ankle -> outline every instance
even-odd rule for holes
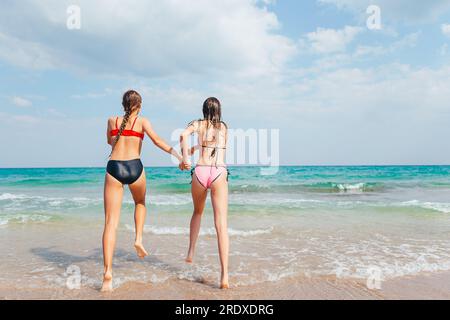
[[[112,271],[110,270],[106,270],[104,273],[104,279],[107,280],[111,280],[112,278]]]

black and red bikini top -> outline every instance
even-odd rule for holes
[[[126,130],[126,129],[123,130],[121,135],[124,136],[133,136],[141,138],[143,141],[144,137],[144,133],[141,133],[133,130],[135,124],[138,117],[136,117],[134,121],[130,130]],[[110,133],[111,136],[117,136],[119,132],[118,123],[118,116],[116,119],[116,129],[111,130]]]

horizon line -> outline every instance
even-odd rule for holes
[[[274,167],[399,167],[403,166],[412,167],[423,167],[427,166],[429,167],[450,166],[450,164],[346,164],[310,164],[306,165],[298,164],[288,164],[286,165],[273,166]],[[0,170],[15,169],[98,169],[105,168],[105,166],[48,166],[50,167],[40,166],[35,167],[29,166],[31,167],[0,167]],[[244,167],[267,168],[271,166],[267,165],[228,165],[228,167]],[[157,165],[155,166],[144,166],[144,168],[178,168],[174,165],[172,166],[166,165]],[[191,167],[194,168],[195,164]]]

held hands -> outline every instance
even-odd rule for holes
[[[182,160],[179,165],[179,169],[183,171],[184,170],[191,170],[191,165],[190,161],[186,161]]]
[[[186,148],[187,154],[186,155],[183,151],[183,147],[181,150],[182,156],[179,156],[179,161],[180,161],[179,165],[179,169],[183,171],[186,170],[191,170],[191,162],[189,158],[189,157],[193,155],[198,147],[199,146],[192,146],[194,147]]]

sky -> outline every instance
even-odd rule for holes
[[[123,0],[2,0],[0,7],[0,167],[56,167],[105,166],[109,152],[105,137],[107,117],[122,114],[121,95],[132,87],[143,95],[142,115],[148,118],[159,135],[175,147],[177,141],[171,140],[174,130],[185,127],[191,120],[200,118],[202,102],[211,95],[221,99],[224,119],[232,129],[279,130],[279,162],[284,165],[371,165],[394,164],[450,164],[450,0],[411,1],[407,0],[312,0],[306,1],[272,0],[163,0],[157,1]],[[145,139],[142,157],[146,166],[172,165],[170,158]],[[365,11],[372,4],[380,9],[380,28],[369,28],[367,21],[373,13]],[[80,28],[68,28],[68,21],[73,22],[73,11],[67,11],[72,4],[80,9]]]

